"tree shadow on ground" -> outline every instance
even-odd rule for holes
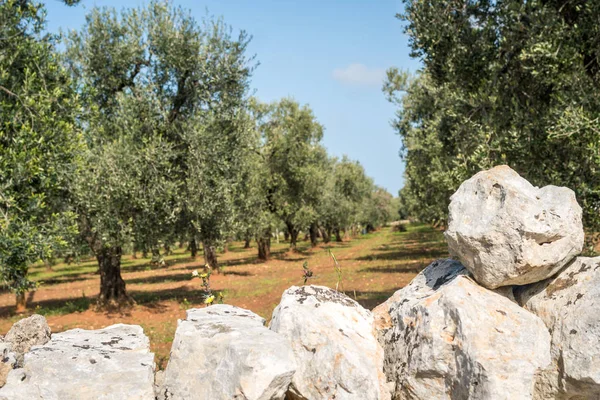
[[[125,275],[124,278],[126,284],[152,284],[161,283],[176,282],[189,281],[193,278],[190,272],[184,272],[186,273],[171,274],[159,275],[143,277],[133,278],[127,278]]]
[[[429,258],[434,259],[448,257],[448,251],[444,248],[432,248],[422,247],[420,248],[404,248],[382,251],[364,256],[356,257],[355,260],[360,261],[390,260],[414,259]]]
[[[227,270],[222,273],[224,275],[243,276],[251,276],[253,275],[249,272],[245,271],[227,271]]]
[[[398,287],[392,290],[378,291],[358,291],[346,292],[346,295],[354,299],[362,306],[367,309],[371,310],[380,304],[384,302],[394,294],[398,290],[402,287]]]
[[[191,303],[201,303],[204,298],[204,294],[202,290],[185,286],[171,289],[149,291],[128,290],[128,294],[135,300],[136,304],[151,308],[160,312],[168,308],[160,304],[161,301],[165,301],[174,300],[178,302],[185,301]],[[85,297],[32,301],[28,303],[28,312],[19,315],[25,317],[35,313],[47,316],[71,314],[73,313],[86,311],[95,305],[97,299],[95,295],[92,297]],[[0,318],[8,318],[17,315],[14,305],[0,307]],[[116,311],[97,311],[101,313],[128,315],[128,308],[124,308]],[[228,289],[222,289],[218,292],[226,292]],[[28,299],[32,300],[32,294]]]
[[[400,264],[389,266],[391,265],[369,267],[360,269],[358,272],[371,273],[412,273],[417,274],[421,272],[427,265],[427,263],[407,263],[405,264]]]
[[[88,280],[92,278],[98,274],[92,273],[84,273],[65,277],[61,277],[42,279],[36,281],[36,282],[43,285],[53,285],[66,283],[70,283]]]
[[[179,302],[180,301],[186,300],[191,303],[201,303],[204,298],[204,293],[201,289],[188,287],[189,286],[180,286],[182,287],[160,290],[155,290],[151,292],[145,291],[130,290],[129,293],[136,302],[137,304],[151,307],[155,307],[156,303],[163,301],[174,300]],[[220,289],[219,292],[226,292],[228,289]]]
[[[31,301],[33,297],[33,292],[30,292],[28,299],[28,311],[22,316],[25,317],[34,313],[46,316],[67,314],[86,311],[92,304],[95,304],[96,299],[95,297],[91,298],[86,297],[63,299],[57,299],[37,301]],[[17,315],[15,311],[15,305],[5,306],[0,307],[0,317],[5,318]]]
[[[131,272],[135,272],[157,270],[168,268],[178,264],[182,264],[194,262],[200,262],[202,259],[199,257],[195,258],[189,257],[183,258],[178,258],[170,260],[164,260],[166,265],[162,265],[148,261],[141,264],[131,265],[131,262],[121,262],[123,273]]]

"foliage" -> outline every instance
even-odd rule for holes
[[[85,105],[84,120],[87,148],[77,187],[77,208],[83,231],[97,257],[103,249],[110,249],[120,259],[120,248],[133,240],[138,249],[157,251],[160,242],[171,242],[183,231],[213,247],[232,225],[232,206],[240,164],[240,153],[246,150],[245,135],[247,120],[243,109],[250,71],[244,52],[248,41],[243,31],[237,39],[231,38],[230,29],[219,20],[208,19],[200,24],[185,11],[163,2],[152,2],[144,9],[124,9],[119,15],[114,9],[93,9],[87,17],[85,27],[69,36],[67,52],[69,63]],[[117,261],[111,268],[119,269]]]
[[[75,112],[77,105],[77,96],[70,88],[68,75],[62,67],[55,48],[56,37],[44,33],[44,10],[40,4],[30,1],[7,0],[0,3],[0,229],[0,277],[6,286],[20,295],[36,286],[26,277],[29,264],[39,259],[50,259],[66,245],[68,238],[74,234],[73,214],[65,207],[65,199],[68,195],[80,139],[75,123]]]
[[[600,131],[597,126],[600,110],[600,49],[597,45],[600,39],[597,16],[600,12],[600,3],[580,1],[469,1],[463,0],[443,1],[405,0],[405,12],[399,17],[407,22],[406,30],[411,40],[412,55],[423,60],[424,68],[418,77],[412,78],[397,69],[389,70],[384,92],[399,108],[395,126],[403,141],[402,156],[406,162],[406,184],[401,193],[403,204],[413,216],[425,221],[445,222],[449,197],[462,181],[478,171],[500,164],[508,164],[535,185],[564,185],[574,189],[583,208],[586,227],[594,232],[600,231]],[[407,91],[402,98],[397,94]]]
[[[373,187],[373,183],[371,179],[367,177],[363,167],[357,162],[350,160],[345,155],[341,160],[333,159],[331,162],[331,170],[324,188],[324,198],[320,212],[320,221],[328,232],[346,229],[349,226],[363,222],[361,220],[362,207],[365,201],[371,194]]]
[[[261,127],[264,139],[263,153],[269,174],[267,184],[267,199],[270,209],[285,222],[291,237],[291,247],[295,248],[295,242],[300,229],[307,227],[318,220],[318,211],[322,198],[322,190],[326,177],[327,153],[320,143],[323,133],[323,127],[316,120],[311,109],[307,106],[301,106],[293,100],[286,98],[270,105],[268,119]]]

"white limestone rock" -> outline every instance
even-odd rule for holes
[[[389,399],[389,394],[382,368],[383,352],[374,335],[372,314],[350,298],[330,288],[319,286],[293,286],[284,292],[280,303],[274,311],[270,329],[286,337],[291,345],[298,364],[298,369],[293,378],[288,395],[288,399],[380,400]]]
[[[24,354],[28,352],[32,346],[42,345],[48,342],[51,336],[51,330],[45,318],[42,315],[34,314],[29,317],[20,320],[13,325],[4,338],[4,341],[11,344],[11,349],[16,356],[17,365],[22,366]]]
[[[163,385],[158,399],[232,400],[283,400],[296,368],[293,354],[287,340],[264,326],[264,319],[247,310],[228,305],[214,305],[206,308],[188,310],[186,319],[179,321],[171,351],[171,356],[165,372]]]
[[[508,285],[520,285],[537,282],[552,276],[582,251],[584,238],[581,209],[577,202],[573,191],[565,187],[547,186],[540,188],[535,187],[507,166],[500,166],[480,172],[461,184],[457,192],[452,195],[449,210],[449,224],[445,234],[451,253],[459,258],[477,282],[490,289]]]
[[[374,312],[378,321],[377,327],[385,352],[384,370],[389,381],[395,382],[394,400],[462,399],[477,400],[533,400],[538,377],[550,363],[550,337],[544,323],[537,317],[503,296],[480,286],[471,279],[462,265],[455,260],[438,260],[426,268],[406,287],[395,293],[392,299],[376,308]]]
[[[9,373],[6,385],[0,389],[0,397],[15,400],[153,400],[154,356],[149,350],[149,341],[140,326],[132,325],[118,324],[97,330],[88,330],[76,329],[54,334],[49,342],[41,346],[35,346],[25,355],[23,368],[14,369]]]
[[[527,286],[516,291],[517,299],[524,307],[537,315],[544,321],[551,333],[552,343],[551,351],[553,362],[551,373],[546,374],[545,386],[540,388],[540,393],[546,393],[544,398],[569,399],[600,399],[600,258],[578,257],[557,276],[544,282]]]

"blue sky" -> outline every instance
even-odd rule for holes
[[[404,35],[401,22],[394,17],[403,8],[400,0],[188,0],[173,2],[189,9],[200,19],[207,13],[221,17],[236,30],[244,29],[253,36],[249,50],[261,62],[252,79],[257,97],[264,101],[272,101],[288,95],[311,106],[317,118],[325,127],[324,144],[330,153],[339,156],[346,154],[353,159],[359,160],[376,183],[384,187],[395,195],[403,184],[403,165],[398,155],[400,140],[389,124],[394,115],[394,107],[386,102],[380,89],[385,69],[395,65],[413,72],[419,68],[419,62],[409,57],[408,38]],[[79,6],[71,8],[56,0],[46,0],[49,31],[77,29],[83,24],[86,12],[95,5],[119,8],[142,5],[145,1],[83,0]]]

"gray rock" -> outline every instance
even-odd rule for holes
[[[35,314],[27,318],[22,319],[13,325],[4,338],[4,341],[10,343],[13,351],[15,353],[18,366],[22,366],[24,354],[28,352],[32,346],[42,345],[48,342],[51,336],[51,331],[44,316]]]
[[[600,399],[600,257],[593,258],[579,257],[556,277],[540,283],[526,286],[515,292],[517,299],[526,308],[540,317],[551,331],[552,345],[551,350],[553,362],[551,370],[545,375],[544,385],[539,387],[541,398],[574,399]]]
[[[350,298],[330,288],[319,286],[309,286],[297,287],[293,286],[284,292],[281,302],[274,311],[270,328],[286,337],[291,345],[299,368],[293,378],[288,399],[297,399],[376,400],[389,399],[389,393],[382,367],[383,359],[383,352],[374,335],[372,314]]]
[[[188,310],[186,320],[179,321],[171,351],[171,356],[165,372],[163,387],[160,392],[159,399],[239,400],[279,400],[283,399],[296,369],[293,353],[285,338],[264,327],[264,319],[247,310],[228,305],[214,305],[206,308]]]
[[[0,398],[5,397],[12,400],[135,400],[150,400],[155,398],[153,389],[154,373],[154,356],[149,350],[149,341],[140,326],[118,324],[97,330],[89,330],[75,329],[52,335],[52,339],[44,345],[34,347],[25,355],[23,368],[14,369],[9,373],[6,385],[0,389]]]
[[[582,212],[573,191],[565,187],[548,186],[537,189],[507,166],[499,166],[489,170],[480,172],[461,184],[457,192],[452,195],[449,210],[449,225],[445,234],[451,253],[459,258],[480,284],[491,289],[508,285],[521,285],[540,281],[554,275],[582,250],[584,238],[581,216]]]
[[[392,299],[376,308],[374,314],[379,322],[376,326],[385,350],[384,370],[389,381],[395,382],[394,399],[427,400],[434,399],[507,400],[534,399],[534,387],[538,382],[539,376],[550,363],[550,337],[543,321],[507,298],[482,287],[472,280],[459,262],[451,260],[438,260],[426,268],[407,286],[397,292]]]

